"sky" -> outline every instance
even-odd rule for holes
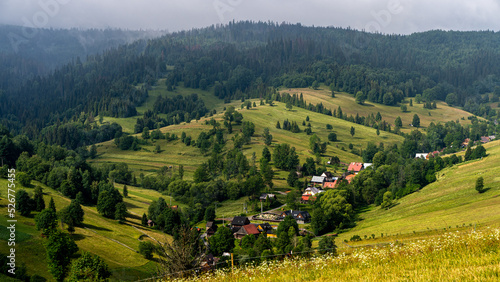
[[[494,0],[285,0],[0,0],[0,24],[20,25],[28,27],[51,28],[119,28],[136,30],[141,29],[166,30],[171,32],[209,26],[215,24],[225,24],[233,20],[237,21],[244,20],[298,23],[309,26],[331,26],[357,29],[388,34],[407,34],[437,29],[448,30],[489,30],[500,31],[500,0]]]

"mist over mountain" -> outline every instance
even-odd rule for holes
[[[310,27],[299,24],[282,24],[246,21],[176,32],[149,41],[142,40],[105,51],[99,54],[75,59],[128,41],[154,35],[146,32],[113,30],[39,30],[33,40],[19,44],[19,52],[1,53],[5,62],[22,55],[22,60],[13,59],[3,67],[7,75],[2,76],[0,85],[7,100],[1,107],[1,116],[12,129],[18,130],[30,124],[32,134],[57,121],[76,117],[82,112],[120,117],[134,116],[136,107],[144,101],[148,88],[156,83],[159,78],[165,78],[168,84],[174,87],[180,83],[185,87],[212,91],[216,97],[226,100],[266,96],[272,87],[309,87],[314,83],[327,85],[335,90],[355,94],[360,91],[366,94],[367,101],[396,106],[405,98],[420,95],[427,101],[444,100],[451,92],[456,98],[455,104],[479,115],[490,115],[490,109],[480,107],[482,94],[495,91],[500,84],[500,33],[488,31],[466,32],[444,31],[431,31],[409,35],[385,35],[335,27]],[[55,70],[48,75],[34,78],[24,82],[18,77],[42,74],[51,68]],[[21,28],[4,27],[4,34],[11,32],[22,32]],[[10,48],[5,41],[0,47],[4,52]],[[142,93],[137,92],[136,84],[143,84]],[[58,68],[54,67],[66,61],[71,63]]]

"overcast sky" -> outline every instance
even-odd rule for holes
[[[494,0],[286,0],[0,0],[0,24],[12,24],[32,27],[79,28],[98,28],[159,29],[173,31],[202,27],[220,23],[227,23],[232,20],[257,20],[278,22],[301,23],[305,25],[346,27],[386,33],[406,34],[434,29],[453,30],[500,30],[500,0]]]

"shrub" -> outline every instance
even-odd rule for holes
[[[333,142],[337,141],[337,136],[336,134],[332,132],[332,134],[331,132],[328,136],[328,140]]]

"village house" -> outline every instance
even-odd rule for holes
[[[261,224],[255,224],[258,230],[262,233],[266,234],[266,237],[269,238],[277,238],[277,234],[276,233],[277,226],[274,226],[274,227],[268,223],[265,223]]]
[[[250,219],[249,221],[248,217],[240,216],[235,216],[232,221],[231,224],[231,228],[233,232],[234,233],[238,231],[242,226],[250,224]]]
[[[206,231],[207,237],[211,237],[217,231],[218,227],[213,221],[208,221],[206,225]]]
[[[333,174],[330,172],[326,171],[322,173],[321,176],[321,177],[325,177],[325,181],[329,181],[333,178]]]
[[[325,177],[321,176],[313,176],[310,182],[313,185],[318,185],[322,186],[325,181]]]
[[[304,193],[302,194],[305,195],[314,196],[320,193],[324,192],[324,190],[314,187],[310,187],[306,188]]]
[[[336,188],[336,187],[338,183],[338,177],[334,177],[333,179],[332,177],[332,181],[325,182],[323,185],[323,189],[330,188]]]
[[[462,144],[462,147],[467,147],[469,145],[470,139],[471,138],[466,138]]]
[[[364,169],[363,163],[351,162],[348,167],[348,171],[356,174],[360,172],[360,171]]]
[[[206,255],[202,262],[200,266],[204,269],[206,270],[211,269],[211,268],[216,266],[220,259],[216,257],[212,256],[214,255],[210,253],[211,254]]]
[[[302,195],[301,199],[301,203],[307,204],[310,200],[314,200],[315,199],[317,194],[324,192],[325,191],[318,188],[313,187],[309,187],[307,188],[306,188],[304,193]]]
[[[298,211],[289,210],[282,212],[280,215],[280,219],[283,220],[286,216],[290,215],[298,222],[296,223],[302,224],[310,222],[311,218],[310,214],[306,211]]]
[[[269,198],[270,200],[271,198],[274,199],[276,198],[275,194],[270,194],[264,193],[260,195],[259,199],[260,201],[264,201]]]
[[[254,224],[248,224],[243,226],[238,230],[238,231],[234,233],[234,237],[237,239],[242,239],[244,236],[249,235],[253,235],[256,237],[258,237],[260,233],[260,232]]]
[[[347,180],[349,184],[350,184],[352,180],[356,175],[354,174],[350,174],[352,175],[347,175],[345,178],[345,180]]]
[[[480,143],[484,143],[482,144],[490,142],[491,140],[489,136],[482,136],[480,141],[482,142]]]
[[[416,159],[420,158],[423,159],[428,159],[428,155],[430,154],[427,153],[416,153],[415,158]]]
[[[256,223],[254,224],[259,232],[264,233],[272,232],[273,228],[270,224],[266,222],[267,223]]]

